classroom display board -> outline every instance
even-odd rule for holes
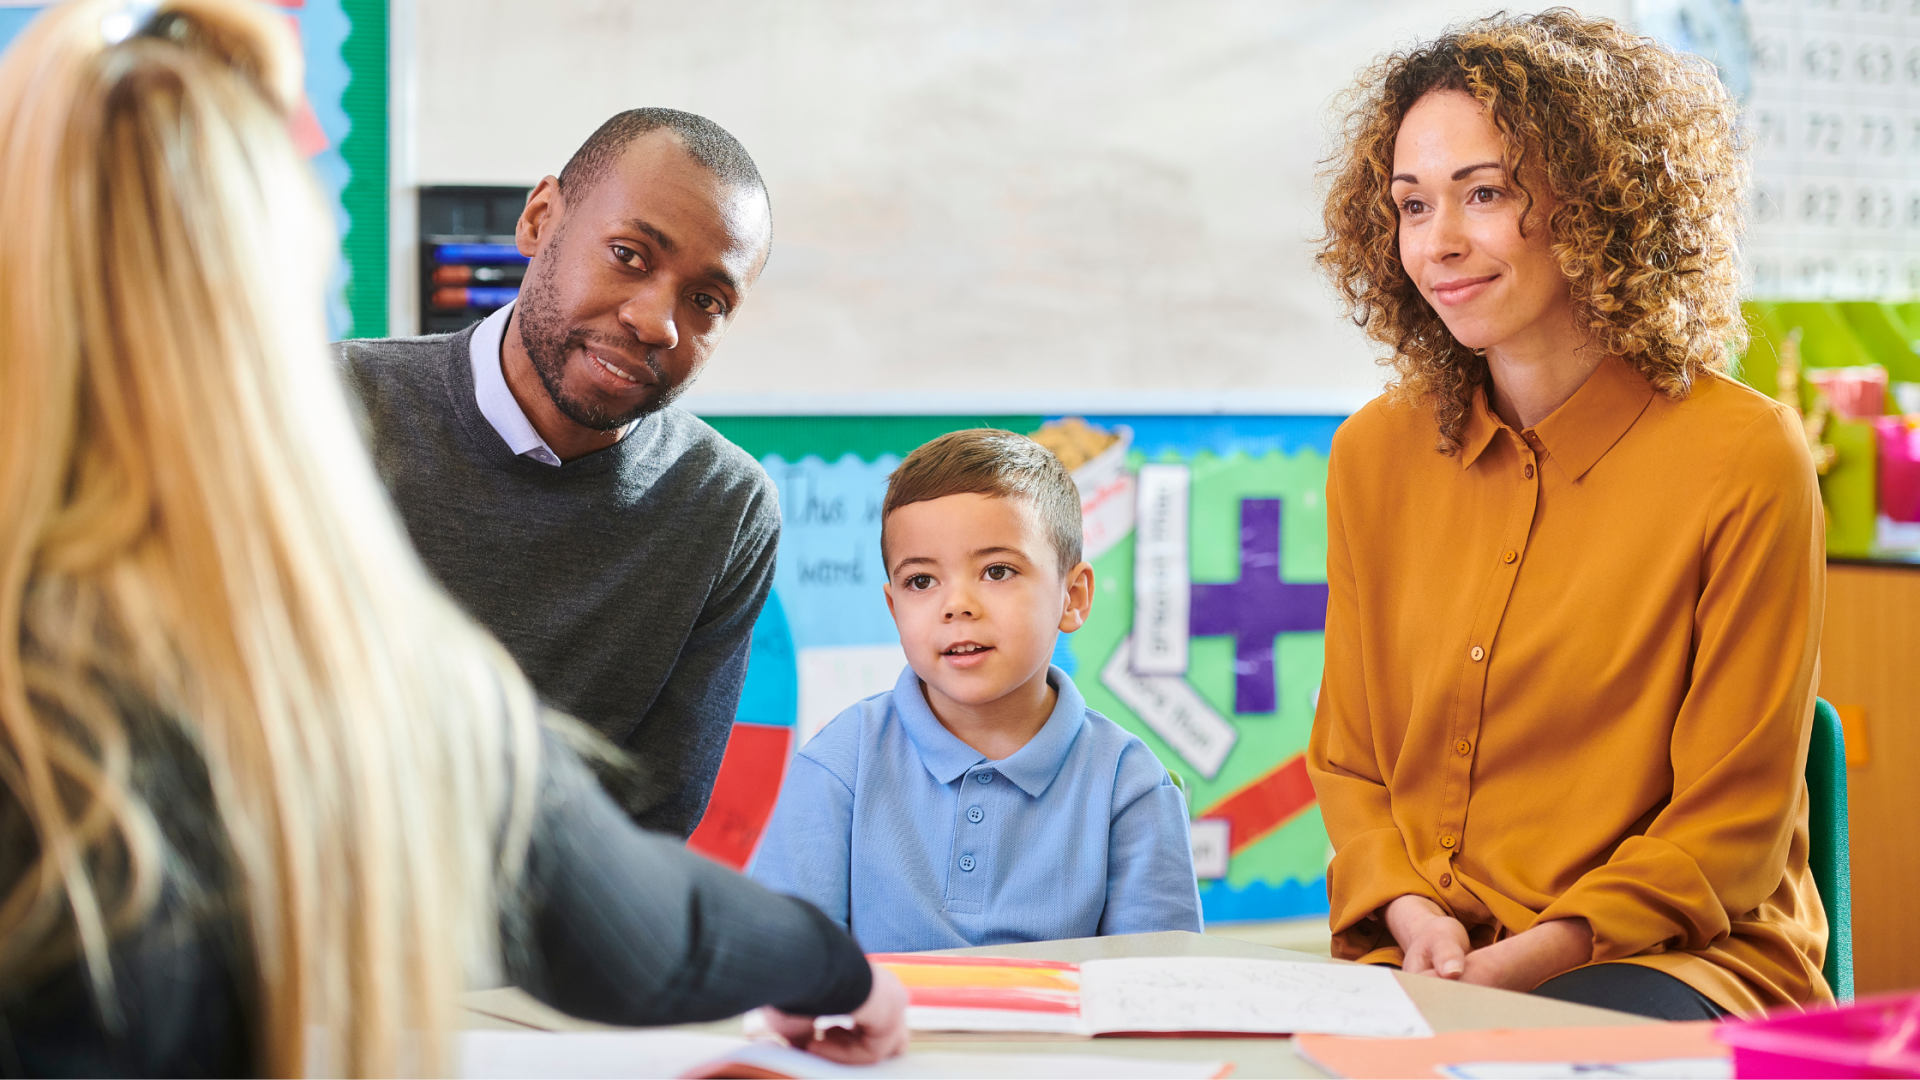
[[[385,336],[388,332],[388,0],[270,0],[272,6],[286,10],[300,39],[304,56],[307,108],[297,120],[294,134],[314,167],[317,180],[335,208],[342,255],[330,299],[329,328],[334,338]],[[0,49],[4,49],[49,4],[0,2]]]
[[[1092,707],[1141,737],[1187,790],[1204,914],[1212,921],[1279,918],[1326,912],[1325,870],[1331,853],[1303,762],[1320,680],[1326,592],[1326,469],[1332,434],[1342,418],[1325,416],[1087,416],[1006,415],[929,417],[708,417],[709,422],[760,460],[779,489],[784,524],[774,591],[753,633],[746,689],[711,805],[691,843],[721,861],[745,865],[771,812],[789,755],[843,709],[892,685],[906,662],[881,592],[880,513],[887,476],[907,452],[936,435],[976,425],[1014,429],[1060,448],[1082,490],[1087,558],[1096,574],[1096,599],[1087,625],[1060,639],[1054,662],[1070,674]]]

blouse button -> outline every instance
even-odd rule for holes
[[[1535,471],[1533,464],[1527,464],[1524,468],[1524,476],[1529,479],[1533,478]]]
[[[1469,741],[1465,739],[1461,739],[1456,744],[1456,750],[1459,754],[1464,755],[1468,754],[1471,749],[1471,745]]]
[[[1452,849],[1456,844],[1455,836],[1450,835],[1443,835],[1440,839],[1441,847],[1448,849]]]
[[[1439,885],[1443,888],[1447,888],[1451,886],[1452,882],[1451,874],[1443,873],[1439,879]]]
[[[980,823],[984,817],[984,813],[981,807],[977,806],[972,806],[967,811],[967,819],[973,823]]]
[[[963,855],[958,862],[959,868],[964,872],[970,872],[974,870],[976,865],[974,857],[970,855]]]
[[[1484,659],[1485,651],[1482,647],[1476,645],[1471,648],[1470,653],[1471,660],[1478,662]]]
[[[1515,551],[1509,550],[1503,553],[1502,558],[1502,563],[1510,564],[1516,561],[1517,555]]]

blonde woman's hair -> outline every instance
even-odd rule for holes
[[[499,958],[497,903],[527,845],[539,745],[534,699],[509,658],[432,584],[406,541],[365,453],[324,343],[323,292],[335,239],[312,179],[285,130],[300,93],[299,53],[281,15],[251,0],[75,0],[43,14],[0,63],[0,578],[0,781],[29,821],[36,847],[0,901],[0,982],[21,986],[63,964],[84,963],[107,1023],[114,1019],[112,940],[142,925],[174,869],[154,815],[132,781],[129,716],[143,708],[164,718],[203,760],[257,986],[256,1066],[267,1074],[441,1072],[459,990]]]
[[[1317,256],[1355,322],[1390,350],[1394,396],[1432,407],[1443,453],[1456,451],[1476,391],[1487,379],[1486,359],[1458,342],[1409,277],[1398,255],[1398,212],[1390,192],[1393,156],[1401,122],[1416,101],[1437,90],[1466,92],[1484,106],[1507,148],[1509,170],[1529,201],[1550,193],[1555,205],[1545,224],[1579,322],[1600,350],[1626,358],[1658,391],[1681,398],[1704,373],[1727,368],[1730,347],[1744,346],[1747,332],[1738,308],[1738,242],[1743,226],[1744,155],[1736,135],[1737,110],[1707,62],[1675,53],[1612,22],[1557,7],[1534,15],[1499,15],[1464,23],[1429,43],[1391,54],[1365,70],[1349,92],[1340,148],[1325,164],[1326,197]]]

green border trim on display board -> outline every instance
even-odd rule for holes
[[[1025,434],[1039,429],[1044,418],[1039,415],[921,416],[854,416],[826,418],[814,416],[748,416],[702,415],[702,419],[758,460],[774,454],[791,463],[813,454],[832,464],[850,453],[869,463],[888,453],[901,456],[935,437],[969,427],[1001,428]]]
[[[351,128],[338,149],[351,172],[340,199],[349,221],[340,244],[350,272],[346,285],[346,302],[353,321],[345,337],[383,337],[388,334],[389,186],[388,0],[340,0],[351,27],[340,51],[351,75],[340,101]]]

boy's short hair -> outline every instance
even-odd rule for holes
[[[886,558],[886,520],[900,507],[959,494],[976,494],[999,498],[1026,498],[1032,505],[1053,542],[1062,576],[1081,561],[1083,540],[1081,501],[1077,487],[1064,465],[1052,452],[1026,436],[1002,429],[978,428],[949,433],[922,445],[907,456],[890,476],[882,516],[882,555]]]

